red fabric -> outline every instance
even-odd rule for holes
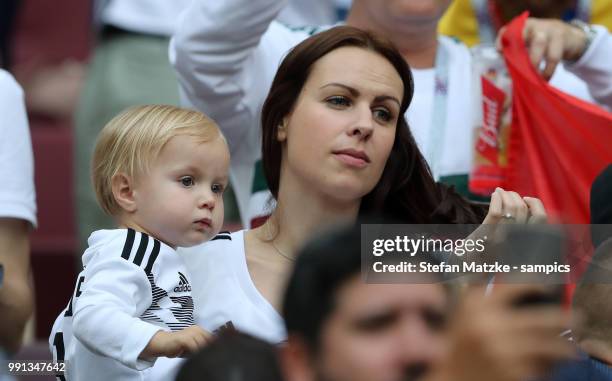
[[[503,54],[513,81],[513,117],[509,143],[509,162],[506,189],[515,191],[522,195],[540,197],[553,220],[563,223],[590,223],[589,198],[591,185],[596,176],[612,161],[612,114],[597,106],[588,103],[553,88],[536,72],[529,59],[521,33],[529,14],[525,13],[511,22],[502,38]]]

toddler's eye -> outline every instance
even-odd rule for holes
[[[213,193],[219,193],[217,194],[223,193],[224,189],[224,187],[222,184],[214,183],[216,184],[212,184],[211,189]]]
[[[184,176],[179,179],[179,182],[185,187],[192,187],[195,183],[195,182],[192,176]]]

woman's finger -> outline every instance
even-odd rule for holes
[[[502,223],[508,224],[508,223],[512,224],[516,222],[518,211],[519,206],[516,201],[515,196],[513,196],[512,192],[501,190],[500,194],[502,201],[502,216],[503,218]]]
[[[530,216],[528,222],[532,224],[543,223],[547,223],[547,214],[543,204],[540,199],[531,197],[524,197],[523,199],[529,208],[529,212]]]
[[[498,188],[492,193],[488,211],[483,224],[497,224],[502,217],[502,201],[500,193],[502,188]]]
[[[529,215],[529,210],[527,205],[523,199],[518,193],[514,192],[507,192],[511,199],[514,219],[513,222],[519,224],[523,224],[527,223]]]

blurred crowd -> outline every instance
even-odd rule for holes
[[[496,184],[477,193],[473,184],[478,147],[484,92],[474,73],[482,63],[475,53],[486,46],[503,62],[501,50],[511,44],[502,37],[521,19],[526,58],[545,86],[573,96],[579,106],[612,130],[612,1],[608,0],[151,0],[1,0],[0,15],[0,359],[66,361],[66,372],[57,379],[238,380],[334,381],[471,380],[612,380],[612,313],[606,276],[612,256],[612,237],[605,228],[592,236],[592,259],[565,302],[519,303],[527,297],[545,295],[551,289],[537,284],[460,286],[432,276],[422,283],[369,284],[362,277],[360,224],[374,217],[392,223],[527,225],[553,220],[547,200]],[[186,204],[157,184],[145,188],[157,196],[145,199],[136,173],[141,169],[152,183],[158,163],[192,155],[216,173],[204,202],[198,199],[198,227],[208,232],[197,240],[173,238],[168,221]],[[566,223],[612,224],[612,141],[593,132],[598,147],[581,147],[597,172],[575,202],[589,212],[589,221],[560,220]],[[199,138],[208,156],[197,157],[188,141],[173,145],[195,126],[208,128]],[[569,182],[581,176],[566,169],[547,175]],[[178,178],[182,187],[196,189],[200,182],[198,175]],[[132,154],[126,167],[104,170],[123,158],[114,149]],[[95,256],[116,251],[119,268]],[[180,274],[178,286],[163,286],[172,272]],[[561,136],[581,120],[556,126]],[[112,149],[113,132],[128,146]],[[524,140],[521,144],[538,147],[549,143]],[[534,94],[533,109],[545,106]],[[116,234],[119,244],[100,234]],[[122,129],[134,128],[133,141]]]

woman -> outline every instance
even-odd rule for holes
[[[298,249],[315,232],[331,225],[355,221],[359,215],[376,212],[404,223],[481,223],[485,214],[449,189],[435,183],[403,117],[413,95],[413,83],[409,68],[399,53],[390,43],[371,34],[351,27],[337,27],[311,37],[294,48],[283,61],[279,68],[262,111],[263,163],[268,185],[278,205],[267,222],[257,229],[216,236],[213,242],[182,251],[192,276],[197,323],[211,331],[234,327],[273,342],[284,341],[285,333],[278,311],[284,286]],[[540,218],[545,212],[537,199],[523,199],[515,193],[498,190],[493,196],[485,223],[496,223],[504,217],[524,223],[530,217]]]

